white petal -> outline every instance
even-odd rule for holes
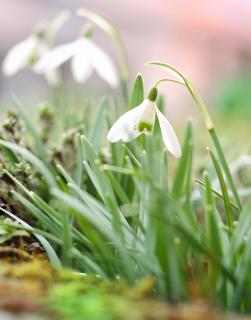
[[[44,75],[47,81],[51,86],[55,87],[59,85],[61,81],[61,75],[59,71],[60,70],[54,70],[53,68],[53,70],[46,72]],[[35,51],[38,58],[39,59],[50,51],[50,49],[46,43],[41,41],[37,43],[36,49]],[[35,65],[32,66],[32,70],[35,72],[36,72],[35,68],[36,64],[35,62]]]
[[[36,53],[38,57],[39,58],[40,58],[49,52],[50,52],[50,47],[43,41],[38,41],[36,49]]]
[[[14,46],[8,53],[3,62],[2,68],[3,74],[7,76],[11,76],[13,75],[20,70],[27,66],[29,60],[34,52],[35,49],[37,44],[37,40],[35,36],[30,36],[30,37]]]
[[[73,56],[77,51],[78,49],[78,41],[74,41],[74,42],[58,46],[47,53],[35,64],[34,69],[37,73],[46,73],[58,67]]]
[[[92,49],[92,54],[91,54],[93,66],[97,72],[100,76],[102,78],[113,88],[117,88],[119,84],[119,80],[117,72],[115,65],[108,55],[102,50],[98,47],[95,44],[91,43]]]
[[[141,117],[140,122],[146,123],[152,127],[154,126],[155,119],[155,115],[156,111],[155,102],[147,100],[148,102],[146,106],[145,110],[142,115],[142,119]]]
[[[163,114],[158,110],[157,105],[156,107],[156,111],[159,122],[163,140],[166,147],[176,158],[179,158],[181,155],[181,150],[179,142],[174,130],[171,125]]]
[[[142,133],[134,129],[140,120],[148,102],[149,101],[145,100],[138,106],[129,111],[124,114],[117,120],[109,131],[108,134],[107,139],[112,143],[116,142],[120,140],[127,142],[132,140],[139,136]]]
[[[71,64],[73,76],[76,82],[80,83],[83,82],[88,79],[91,74],[93,70],[92,62],[89,54],[90,53],[85,50],[81,49],[73,58],[72,60],[72,64]]]

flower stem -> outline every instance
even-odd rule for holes
[[[128,84],[129,76],[129,69],[126,54],[125,48],[121,37],[119,33],[116,29],[107,19],[102,16],[101,16],[93,11],[88,10],[85,8],[81,8],[77,10],[77,14],[80,16],[84,16],[85,17],[91,21],[110,36],[116,45],[118,50],[118,54],[120,69],[120,74],[122,82],[122,86],[123,94],[127,103],[129,100]]]
[[[157,81],[153,84],[153,87],[157,87],[161,82],[170,82],[177,83],[182,85],[186,85],[184,83],[178,80],[177,80],[170,78],[163,78]]]
[[[202,99],[189,80],[187,80],[187,87],[188,89],[202,113],[208,130],[214,145],[225,174],[234,197],[239,210],[241,210],[242,207],[240,198],[231,173],[225,157],[222,148],[215,130],[213,122]]]
[[[215,129],[216,128],[213,128],[209,130],[209,133],[213,142],[218,155],[220,161],[224,171],[227,179],[229,183],[231,190],[235,199],[238,209],[241,210],[242,206],[239,195],[234,182],[228,165],[222,149],[217,135]]]
[[[206,106],[204,102],[198,92],[190,81],[178,70],[174,67],[168,64],[157,62],[151,62],[147,64],[155,65],[159,66],[170,72],[176,76],[177,80],[172,81],[178,83],[185,85],[192,96],[202,114],[205,123],[216,150],[219,159],[232,192],[239,210],[241,210],[242,206],[240,198],[231,173],[225,157],[222,148],[215,130],[213,122],[209,114]],[[162,78],[161,81],[165,81]],[[160,83],[160,79],[158,83],[156,84]]]

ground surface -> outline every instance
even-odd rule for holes
[[[77,274],[68,270],[54,270],[42,256],[38,258],[34,258],[30,255],[23,252],[11,251],[9,247],[2,245],[1,250],[5,256],[2,260],[0,268],[0,320],[22,319],[49,320],[65,319],[116,320],[132,319],[139,320],[199,320],[203,319],[218,320],[225,320],[229,319],[233,320],[242,319],[234,316],[224,316],[205,304],[201,303],[178,305],[169,305],[164,302],[153,300],[151,293],[151,288],[153,283],[153,279],[146,279],[138,284],[136,288],[130,288],[127,284],[120,280],[113,282],[102,280],[96,276],[88,276],[81,274]]]

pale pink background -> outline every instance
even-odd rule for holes
[[[170,63],[178,67],[191,78],[207,101],[209,101],[217,85],[235,73],[244,62],[251,60],[251,0],[245,0],[125,0],[35,0],[0,0],[0,60],[10,47],[27,36],[36,22],[44,18],[51,18],[61,9],[70,9],[74,18],[69,22],[60,33],[57,42],[61,43],[75,38],[82,23],[82,19],[73,15],[76,9],[83,6],[93,9],[110,19],[121,33],[126,47],[132,79],[137,72],[142,72],[148,86],[164,73],[153,67],[145,67],[145,62],[152,60],[158,60]],[[39,100],[47,90],[44,81],[29,72],[23,72],[10,79],[0,78],[0,85],[1,101],[5,101],[12,90],[22,98],[32,97]],[[171,111],[180,110],[191,103],[190,99],[183,89],[164,86],[161,88],[165,92]],[[109,39],[99,32],[94,35],[100,44],[106,46],[108,51],[115,56],[115,52]],[[92,85],[96,80],[102,89],[101,94],[110,90],[100,81],[95,76],[88,85]],[[187,115],[194,112],[190,111],[183,112]],[[180,111],[174,113],[180,115]]]

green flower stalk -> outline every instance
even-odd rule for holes
[[[175,76],[176,79],[170,81],[179,83],[186,86],[191,95],[196,103],[203,117],[205,123],[210,135],[216,150],[221,164],[227,179],[235,200],[240,212],[242,207],[241,201],[231,173],[225,157],[217,135],[214,126],[213,122],[209,114],[206,106],[203,100],[191,82],[191,81],[186,78],[179,70],[172,66],[168,64],[159,62],[149,62],[148,65],[155,65],[159,66]],[[158,83],[165,80],[163,79],[156,83]]]
[[[107,19],[93,11],[89,10],[85,8],[81,8],[77,10],[77,14],[82,17],[84,17],[88,19],[102,30],[109,35],[116,45],[117,46],[120,71],[121,81],[122,79],[123,92],[126,102],[128,102],[129,96],[128,90],[129,70],[126,54],[125,48],[123,42],[119,33],[116,29]]]

